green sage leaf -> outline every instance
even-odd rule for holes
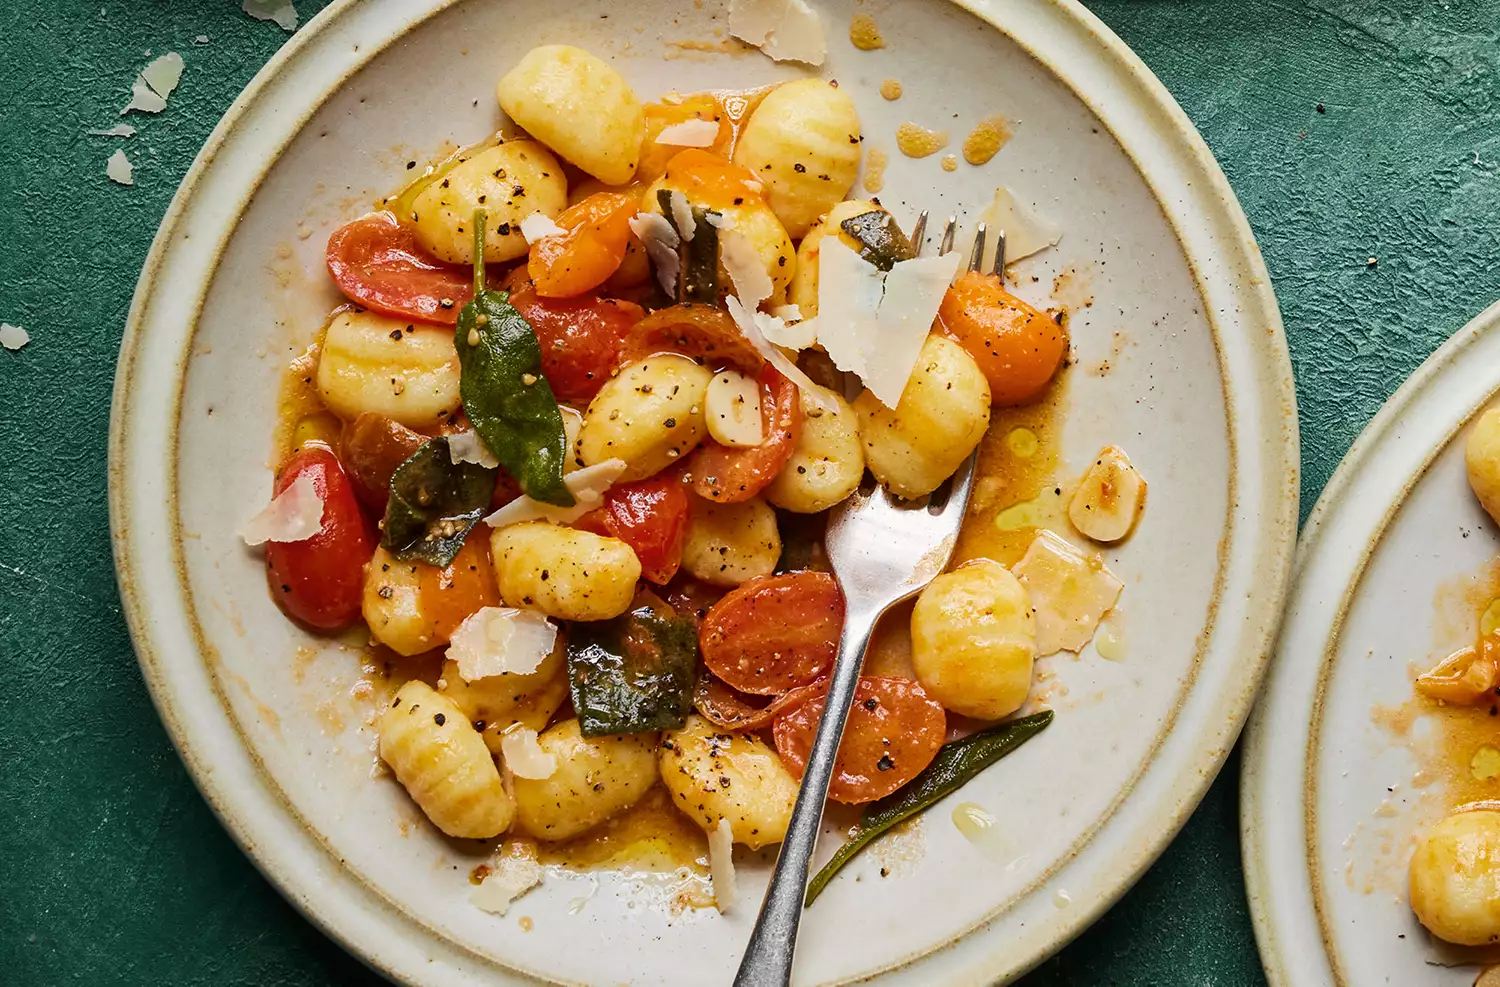
[[[897,262],[913,258],[916,254],[912,244],[891,214],[882,210],[872,210],[842,221],[840,225],[842,230],[861,244],[858,255],[884,272],[889,272]]]
[[[681,728],[691,710],[691,697],[698,654],[696,629],[691,618],[677,616],[667,607],[655,608],[647,602],[612,620],[572,624],[568,637],[567,659],[572,697],[583,736],[593,737]]]
[[[383,527],[382,545],[398,559],[423,561],[441,568],[450,565],[473,526],[487,513],[496,482],[496,471],[470,463],[452,464],[446,437],[430,439],[393,471]]]
[[[719,281],[719,229],[707,221],[711,211],[696,206],[691,208],[694,224],[693,238],[681,244],[682,258],[678,302],[693,302],[716,305],[718,301]],[[661,188],[656,195],[665,218],[681,238],[682,233],[671,206],[671,191]]]

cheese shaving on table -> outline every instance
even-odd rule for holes
[[[22,327],[6,323],[0,323],[0,346],[11,351],[17,351],[29,344],[31,339],[30,334]]]
[[[167,99],[179,83],[184,67],[183,59],[178,53],[170,52],[153,60],[139,72],[132,85],[132,98],[129,104],[120,111],[120,115],[135,111],[158,113],[167,107]]]
[[[272,21],[287,32],[295,31],[299,21],[299,15],[292,0],[243,0],[242,10],[254,19],[265,21]]]
[[[498,675],[512,674],[521,675],[532,674],[555,647],[557,628],[540,612],[503,607],[483,607],[465,619],[452,633],[446,657],[456,662],[460,676],[467,682]]]
[[[503,763],[513,776],[530,780],[542,780],[552,777],[557,771],[557,759],[554,754],[543,751],[538,742],[536,730],[522,725],[514,725],[501,735],[501,755]]]
[[[719,124],[715,121],[699,119],[691,119],[667,126],[657,135],[655,143],[665,145],[684,147],[711,147],[717,139],[719,132]]]
[[[1124,585],[1096,556],[1089,556],[1050,530],[1043,529],[1038,532],[1022,559],[1011,570],[1026,589],[1035,618],[1037,653],[1040,658],[1062,650],[1078,652],[1091,640],[1100,621],[1114,606]]]
[[[998,241],[997,233],[1004,232],[1006,239],[1006,266],[1056,245],[1062,238],[1061,228],[1020,202],[1008,187],[1002,186],[995,189],[992,200],[977,217],[975,227],[960,239],[960,244],[953,252],[965,257],[970,255],[977,232],[977,222],[984,222],[987,227],[987,241],[979,270],[986,271],[992,270]]]
[[[136,128],[127,124],[118,124],[110,128],[90,130],[87,133],[92,136],[111,137],[119,137],[128,138],[134,136],[137,132]]]
[[[709,854],[710,871],[716,907],[720,913],[727,913],[733,908],[738,894],[736,874],[733,861],[733,841],[732,830],[728,819],[721,816],[716,827],[707,833]]]
[[[241,534],[247,545],[257,546],[266,542],[287,543],[303,541],[320,533],[323,529],[324,500],[317,490],[312,477],[305,475],[298,477],[287,489],[273,498],[268,506],[245,524]]]
[[[691,242],[696,230],[696,224],[691,207],[685,195],[679,191],[669,191],[668,199],[672,214],[672,221],[678,233],[683,241]]]
[[[498,853],[489,865],[490,872],[471,894],[471,903],[485,912],[503,916],[514,901],[540,883],[542,874],[535,847],[528,843],[516,843],[507,847],[504,857]]]
[[[521,231],[529,246],[546,236],[565,235],[567,231],[556,224],[554,220],[539,212],[533,212],[521,222]]]
[[[644,246],[660,284],[668,297],[676,297],[681,269],[681,260],[676,250],[682,241],[676,231],[665,217],[657,213],[641,212],[627,221],[630,228]]]
[[[484,444],[475,431],[471,430],[448,436],[448,446],[451,463],[455,465],[462,463],[471,463],[487,468],[495,468],[500,465],[498,460]]]
[[[130,186],[134,185],[133,176],[133,165],[123,150],[117,149],[106,162],[106,175],[111,181],[124,186]]]
[[[565,475],[562,481],[576,500],[572,507],[562,507],[543,503],[523,494],[484,518],[485,522],[495,528],[532,521],[543,520],[561,524],[571,523],[602,504],[605,493],[626,469],[625,461],[618,459],[611,459],[594,465],[581,468]]]
[[[817,66],[826,59],[827,47],[821,20],[816,12],[803,0],[731,0],[729,12],[729,29],[732,36],[760,49],[775,61],[797,61]]]

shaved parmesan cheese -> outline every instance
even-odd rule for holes
[[[657,144],[685,147],[709,147],[717,140],[719,132],[719,124],[713,120],[691,119],[664,127],[655,139]]]
[[[126,138],[134,136],[137,131],[133,126],[126,124],[119,124],[106,129],[89,130],[88,134],[93,136],[112,137],[122,137]]]
[[[720,212],[708,212],[705,217],[708,223],[721,231],[736,229],[733,217],[728,214]]]
[[[733,284],[735,293],[748,311],[754,311],[773,293],[774,285],[763,264],[754,246],[745,234],[733,231],[721,231],[720,242],[720,258]]]
[[[552,218],[546,216],[539,212],[533,212],[521,222],[521,231],[529,246],[546,236],[565,235],[567,231],[556,224]]]
[[[184,70],[184,61],[177,52],[170,52],[153,60],[141,71],[140,76],[150,87],[153,91],[165,101],[177,86]]]
[[[827,47],[820,18],[803,0],[732,0],[729,12],[729,26],[731,35],[759,48],[776,61],[793,60],[821,66],[826,56]]]
[[[272,499],[269,505],[246,524],[241,533],[246,545],[255,546],[268,542],[287,543],[303,541],[323,531],[324,502],[311,477],[304,475],[298,477],[287,489]]]
[[[710,871],[716,907],[721,914],[729,912],[733,907],[738,893],[736,876],[733,860],[733,841],[732,830],[728,819],[721,816],[716,827],[707,833],[708,841]]]
[[[894,408],[899,401],[930,331],[947,288],[953,277],[961,256],[955,252],[947,255],[911,259],[896,263],[885,278],[885,290],[876,316],[874,334],[864,339],[866,369],[861,378],[866,387],[887,407]]]
[[[11,351],[16,351],[26,346],[31,340],[30,334],[22,327],[5,323],[0,323],[0,346]]]
[[[682,192],[674,191],[669,192],[668,199],[672,214],[672,220],[677,232],[683,241],[691,242],[696,229],[696,225],[691,207],[686,197]]]
[[[167,104],[166,100],[152,90],[144,78],[138,75],[132,85],[132,99],[120,112],[120,116],[135,111],[150,113],[158,113],[165,109]]]
[[[802,321],[803,316],[798,305],[794,304],[786,304],[771,309],[772,315],[787,322],[791,322]]]
[[[495,468],[499,466],[499,461],[484,444],[475,431],[471,430],[448,436],[448,446],[451,464],[470,463],[487,468]]]
[[[108,178],[115,183],[126,186],[133,186],[133,165],[123,150],[117,149],[106,162],[106,173]]]
[[[509,845],[504,856],[497,854],[489,866],[490,872],[471,894],[471,902],[480,909],[496,915],[504,915],[514,901],[541,882],[542,873],[533,844],[518,842]]]
[[[979,270],[992,271],[998,240],[997,233],[1004,232],[1006,239],[1006,266],[1060,243],[1062,233],[1060,227],[1019,202],[1009,187],[1001,186],[995,190],[992,202],[979,214],[974,230],[969,231],[962,247],[953,252],[965,257],[970,256],[977,231],[977,222],[984,222],[987,227],[987,241]]]
[[[801,321],[789,324],[784,317],[776,314],[768,315],[756,312],[754,318],[763,335],[772,343],[793,350],[802,350],[813,346],[817,341],[817,319]]]
[[[299,16],[292,0],[243,0],[242,10],[254,19],[265,21],[272,21],[287,32],[295,31],[299,20]]]
[[[492,676],[511,674],[522,675],[534,673],[556,644],[556,627],[540,612],[500,607],[484,607],[469,616],[452,633],[446,656],[457,663],[460,676],[469,682]]]
[[[662,288],[669,297],[676,297],[681,264],[677,250],[681,241],[671,224],[664,216],[655,213],[641,212],[627,222],[632,231],[643,244]]]
[[[818,340],[839,369],[864,377],[866,369],[864,346],[874,332],[874,325],[884,288],[881,272],[844,243],[841,237],[825,237],[819,244],[819,297]]]
[[[566,448],[563,469],[565,474],[570,473],[582,467],[583,463],[576,456],[576,446],[583,422],[583,417],[581,413],[572,408],[560,405],[559,410],[563,420]]]
[[[1092,639],[1099,622],[1115,605],[1124,584],[1096,557],[1088,556],[1049,529],[1039,531],[1021,560],[1013,568],[1013,573],[1026,589],[1035,617],[1037,651],[1039,658],[1062,650],[1078,652]]]
[[[543,780],[552,776],[557,771],[557,760],[554,754],[543,751],[539,745],[536,730],[516,724],[501,735],[501,754],[504,765],[516,777],[532,780]]]
[[[759,318],[771,318],[748,310],[735,295],[728,295],[726,299],[726,306],[731,316],[747,339],[760,354],[788,379],[798,387],[809,402],[826,410],[837,410],[822,393],[822,389],[809,378],[784,351],[769,342],[758,323]]]
[[[594,465],[578,469],[564,476],[564,484],[574,496],[575,504],[571,507],[560,507],[540,502],[524,495],[498,509],[483,520],[494,528],[543,519],[561,524],[571,523],[601,504],[604,494],[625,470],[625,461],[618,459],[611,459]]]

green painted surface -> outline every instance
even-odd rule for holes
[[[21,984],[299,985],[373,983],[375,979],[295,914],[255,872],[207,811],[166,740],[143,689],[118,609],[108,543],[104,462],[113,363],[136,275],[169,198],[219,114],[286,36],[239,13],[237,0],[8,0],[0,15],[0,319],[29,328],[32,346],[0,357],[0,650],[8,684],[0,712],[0,980]],[[1160,76],[1207,138],[1245,206],[1275,280],[1298,376],[1303,428],[1304,515],[1358,430],[1409,371],[1460,324],[1500,294],[1500,126],[1500,0],[1415,0],[1393,5],[1351,0],[1097,0],[1091,5]],[[1119,907],[1027,982],[1028,986],[1172,984],[1229,986],[1261,984],[1239,876],[1233,761],[1179,839]],[[146,52],[183,51],[189,68],[167,114],[130,119],[141,132],[126,143],[84,134],[113,124]],[[111,188],[102,167],[117,143],[137,162],[135,189]]]

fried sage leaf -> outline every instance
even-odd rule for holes
[[[613,620],[572,624],[568,638],[567,661],[573,702],[583,736],[592,737],[681,728],[692,706],[691,698],[698,655],[696,628],[691,618],[679,615],[654,598],[643,593],[632,610]]]
[[[423,561],[441,568],[448,566],[461,548],[468,533],[489,508],[496,482],[497,471],[470,463],[452,463],[447,438],[439,437],[428,440],[392,473],[381,544],[398,559]]]
[[[541,365],[541,347],[532,327],[510,302],[508,292],[486,289],[484,270],[485,215],[481,210],[475,217],[475,295],[461,310],[455,332],[455,342],[461,365],[461,394],[464,410],[481,440],[532,499],[562,507],[573,506],[574,499],[562,481],[567,442],[560,409]]]
[[[889,272],[897,262],[914,258],[915,252],[914,247],[891,214],[882,210],[872,210],[842,221],[840,225],[842,230],[860,243],[859,256],[882,271]]]
[[[664,216],[679,236],[682,264],[677,302],[694,302],[718,305],[719,228],[708,221],[709,212],[700,207],[690,207],[694,226],[691,241],[684,238],[672,206],[672,191],[660,188],[656,196]]]
[[[1029,716],[1006,722],[943,746],[932,762],[905,787],[869,806],[847,841],[809,883],[804,905],[810,905],[837,873],[855,856],[878,837],[899,823],[921,812],[964,785],[982,770],[1016,749],[1051,723],[1054,717],[1053,711],[1045,710]]]

